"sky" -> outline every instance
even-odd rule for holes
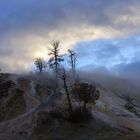
[[[61,53],[65,54],[69,48],[75,50],[78,56],[78,68],[90,69],[105,70],[115,73],[133,77],[137,77],[140,70],[140,56],[139,58],[140,50],[140,0],[0,0],[0,67],[5,72],[19,72],[30,71],[32,67],[34,59],[37,57],[43,57],[44,59],[48,59],[48,48],[53,40],[60,40],[60,45]]]

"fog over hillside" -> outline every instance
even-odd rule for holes
[[[105,86],[111,89],[111,88],[115,87],[119,89],[120,87],[120,89],[124,89],[130,93],[130,91],[131,91],[133,95],[133,92],[140,95],[140,89],[139,85],[140,79],[139,75],[136,74],[138,73],[128,74],[129,75],[122,73],[124,74],[118,73],[117,73],[114,71],[110,71],[102,67],[103,68],[94,68],[96,69],[89,67],[91,68],[85,67],[83,67],[83,70],[79,70],[79,74],[83,80],[90,82],[97,82],[101,84],[103,86]],[[134,75],[136,76],[131,76]],[[127,73],[127,71],[125,72]]]

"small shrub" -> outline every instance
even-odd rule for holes
[[[64,119],[64,114],[61,112],[57,110],[54,110],[49,112],[51,117],[51,118],[58,119]]]
[[[37,125],[44,125],[48,123],[49,121],[50,123],[51,118],[49,114],[47,113],[49,112],[41,111],[43,112],[39,112],[38,115],[37,121]]]
[[[125,103],[125,108],[130,111],[131,111],[135,108],[134,107],[132,104],[128,103],[126,105]]]
[[[90,121],[92,118],[92,113],[88,110],[81,110],[81,108],[77,108],[75,109],[71,112],[70,112],[68,117],[68,121],[75,123],[82,123]]]
[[[36,125],[34,129],[34,133],[37,134],[43,133],[47,130],[50,130],[54,127],[55,123],[54,119],[51,117],[50,113],[45,111],[42,111],[38,113],[37,112]]]
[[[9,96],[9,90],[16,85],[15,84],[14,82],[9,80],[9,81],[4,82],[0,83],[0,99],[4,97],[5,98]]]
[[[21,90],[17,88],[16,88],[12,91],[11,95],[12,95],[10,99],[9,97],[9,100],[1,107],[0,108],[0,122],[3,121],[11,119],[16,117],[21,114],[25,112],[26,108],[26,102],[24,98],[24,92]]]
[[[96,89],[96,87],[90,84],[86,83],[76,83],[73,87],[71,91],[71,93],[75,99],[75,100],[81,104],[82,102],[82,106],[78,106],[86,110],[88,110],[88,108],[87,104],[95,104],[96,100],[98,100],[100,96],[100,94],[99,90]]]

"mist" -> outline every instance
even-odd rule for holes
[[[80,70],[79,69],[78,75],[83,82],[85,82],[92,83],[98,87],[104,90],[104,89],[108,91],[109,92],[113,92],[117,94],[122,94],[134,97],[136,96],[140,97],[140,89],[139,84],[140,80],[138,75],[137,79],[136,77],[131,77],[131,75],[124,75],[116,73],[114,73],[111,71],[102,68],[98,69],[100,68],[96,69]]]

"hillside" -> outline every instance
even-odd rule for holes
[[[35,75],[22,75],[2,74],[0,77],[0,140],[140,140],[140,100],[138,90],[134,89],[130,82],[125,82],[121,79],[111,79],[110,81],[108,77],[108,82],[104,82],[96,78],[93,81],[89,78],[83,78],[84,81],[89,82],[95,85],[100,91],[100,98],[96,102],[92,109],[92,119],[86,122],[75,123],[70,121],[68,118],[68,105],[66,97],[63,88],[55,89],[55,83],[51,77],[43,75],[39,76]],[[127,108],[128,98],[132,99],[133,108]]]

